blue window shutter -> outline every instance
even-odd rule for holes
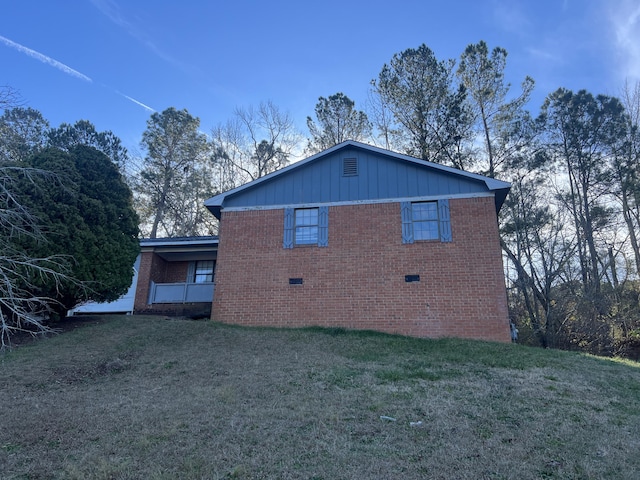
[[[402,243],[414,243],[413,230],[412,215],[412,211],[411,202],[401,202],[401,208],[402,230]]]
[[[294,245],[294,208],[284,208],[284,229],[283,244],[283,248],[288,249],[292,249]]]
[[[320,206],[318,214],[318,247],[328,247],[328,220],[329,206]]]
[[[452,242],[452,236],[450,216],[449,201],[448,199],[439,199],[438,202],[439,215],[440,229],[440,242]]]

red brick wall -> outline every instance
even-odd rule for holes
[[[156,280],[156,282],[163,283],[182,283],[187,281],[187,276],[189,261],[182,261],[180,262],[165,262],[166,267],[163,278],[160,280]]]
[[[147,303],[148,301],[151,281],[158,283],[177,283],[186,281],[188,268],[188,262],[168,262],[152,252],[142,252],[141,255],[135,299],[134,304],[134,312],[149,312],[153,310]],[[157,308],[166,308],[161,305]]]
[[[146,309],[149,294],[150,286],[150,281],[162,275],[164,271],[166,262],[152,252],[142,252],[141,255],[138,276],[138,281],[136,291],[134,306],[134,313]]]
[[[329,208],[329,247],[310,246],[282,249],[284,210],[223,212],[221,225],[212,318],[218,321],[246,325],[279,326],[305,326],[314,325],[376,330],[422,337],[452,336],[503,341],[510,341],[504,277],[494,201],[491,197],[450,200],[453,243],[421,242],[402,245],[400,207],[398,203],[363,205],[334,206]],[[420,275],[420,282],[405,283],[405,275]],[[289,285],[289,278],[303,277],[303,285]]]

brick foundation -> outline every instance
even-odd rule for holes
[[[206,303],[187,303],[165,304],[167,303],[148,305],[141,309],[134,312],[137,315],[142,315],[146,314],[157,315],[176,316],[194,318],[207,318],[211,316],[212,304],[208,302]]]
[[[329,210],[329,246],[325,248],[314,246],[282,248],[284,210],[222,212],[222,216],[212,318],[220,322],[257,326],[319,326],[369,329],[420,337],[460,337],[501,341],[510,341],[505,286],[494,201],[491,197],[450,200],[452,243],[443,243],[436,241],[402,244],[400,209],[399,203],[332,206]],[[420,282],[405,283],[405,275],[420,275]],[[303,278],[303,285],[289,285],[289,278]]]

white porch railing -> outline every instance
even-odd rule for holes
[[[213,298],[214,287],[214,283],[159,283],[151,282],[151,286],[149,294],[149,304],[160,303],[185,303],[212,302]]]

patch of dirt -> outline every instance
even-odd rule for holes
[[[41,332],[37,331],[29,332],[25,331],[17,332],[11,335],[10,344],[10,348],[15,348],[29,344],[40,339],[63,333],[91,325],[95,325],[103,323],[108,319],[104,316],[85,315],[87,316],[78,316],[66,317],[65,319],[48,324],[50,331]]]
[[[99,377],[107,376],[120,373],[133,368],[134,364],[134,354],[127,354],[117,357],[99,361],[94,364],[86,365],[77,365],[53,368],[54,381],[58,383],[71,384],[95,379]]]

